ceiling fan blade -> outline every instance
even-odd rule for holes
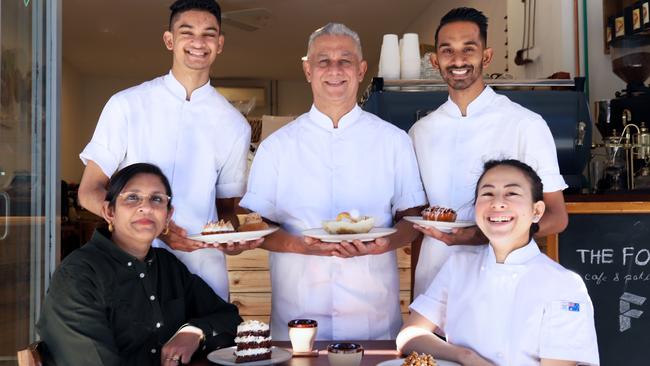
[[[258,30],[260,28],[255,26],[254,26],[231,19],[230,18],[222,17],[222,23],[225,25],[235,27],[249,32]]]
[[[267,9],[263,8],[251,8],[253,9],[248,9],[224,12],[222,15],[222,20],[224,24],[236,27],[246,31],[255,31],[266,25],[271,16],[271,12]]]

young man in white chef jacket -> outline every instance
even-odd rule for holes
[[[358,35],[342,24],[331,23],[311,34],[303,68],[307,80],[311,85],[314,103],[311,110],[268,137],[259,147],[251,169],[247,190],[240,205],[259,213],[266,219],[281,225],[282,229],[266,238],[262,246],[271,251],[272,306],[271,327],[273,339],[288,340],[287,322],[295,318],[310,318],[318,321],[318,339],[332,340],[355,339],[394,339],[400,327],[399,286],[395,248],[408,244],[419,235],[410,224],[400,220],[401,216],[417,214],[426,201],[410,139],[403,131],[371,114],[362,111],[356,103],[357,91],[367,69],[362,53]],[[358,241],[335,243],[326,243],[301,235],[302,230],[321,227],[322,220],[334,219],[339,212],[357,209],[361,215],[373,216],[377,227],[394,227],[398,230],[395,234],[366,243]]]
[[[224,253],[237,254],[243,250],[258,246],[262,241],[242,243],[235,250],[232,246],[198,250],[207,247],[204,243],[188,239],[188,234],[199,233],[206,222],[222,217],[234,216],[234,198],[241,197],[245,189],[247,156],[251,133],[250,126],[242,115],[210,85],[210,67],[223,49],[224,37],[221,31],[221,12],[215,0],[179,0],[170,6],[171,11],[169,29],[163,35],[164,44],[174,57],[169,74],[114,94],[104,107],[92,139],[79,156],[86,165],[79,189],[80,204],[99,216],[109,177],[117,170],[137,162],[149,162],[159,166],[171,182],[173,193],[174,216],[167,233],[153,244],[169,249],[195,274],[199,275],[221,298],[228,299],[228,284]],[[224,209],[217,215],[215,199],[218,207]]]
[[[487,19],[482,12],[472,8],[457,8],[451,10],[442,18],[435,35],[435,53],[431,55],[431,61],[448,85],[449,99],[435,111],[418,121],[409,132],[413,142],[429,204],[452,208],[458,211],[458,220],[474,220],[474,215],[471,204],[476,181],[482,170],[483,163],[488,160],[509,158],[521,160],[534,168],[543,181],[546,213],[540,222],[538,236],[543,236],[563,231],[568,221],[562,190],[567,187],[559,170],[554,140],[546,123],[539,115],[511,101],[506,97],[495,93],[483,80],[483,69],[489,65],[493,56],[493,50],[487,46]],[[432,228],[418,227],[425,235],[421,249],[415,275],[414,298],[426,290],[456,245],[475,245],[488,243],[478,227],[474,226],[444,233]]]

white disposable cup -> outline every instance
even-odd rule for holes
[[[381,76],[386,79],[391,80],[399,79],[400,75],[400,55],[398,37],[394,34],[385,34],[383,38],[380,55],[379,68]]]
[[[419,79],[421,62],[419,48],[419,38],[417,33],[408,33],[404,35],[400,58],[400,73],[401,79]]]

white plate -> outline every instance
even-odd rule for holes
[[[397,230],[393,228],[372,228],[369,233],[353,234],[330,234],[321,228],[314,229],[309,229],[302,232],[302,235],[318,239],[324,242],[328,242],[337,243],[343,241],[359,240],[363,242],[372,241],[378,238],[390,235],[396,232]]]
[[[401,359],[396,359],[384,361],[377,364],[377,366],[400,366],[404,362],[404,358],[399,358]],[[441,360],[436,358],[436,362],[437,366],[461,366],[460,364],[450,361]]]
[[[446,222],[440,221],[426,220],[419,216],[405,216],[404,218],[405,220],[421,226],[429,227],[433,227],[443,232],[450,232],[454,228],[461,228],[475,226],[477,224],[473,221],[464,221]]]
[[[285,362],[292,358],[292,353],[285,349],[273,346],[271,349],[271,359],[240,363],[235,363],[235,358],[234,351],[236,350],[236,346],[232,346],[232,347],[220,349],[209,353],[207,357],[209,361],[222,365],[231,366],[238,366],[242,365],[251,366],[257,366],[270,365]]]
[[[270,234],[278,230],[278,227],[271,226],[267,229],[255,231],[235,232],[230,232],[219,234],[204,235],[200,234],[195,234],[187,237],[192,240],[201,241],[207,243],[226,243],[230,241],[237,242],[242,241],[255,240],[261,238]]]

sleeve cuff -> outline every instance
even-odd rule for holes
[[[599,366],[599,357],[597,356],[590,355],[591,351],[589,350],[582,349],[570,347],[564,348],[547,348],[543,351],[540,352],[540,358],[545,359],[568,360],[577,362],[578,366],[579,365]]]
[[[246,186],[246,182],[238,182],[236,183],[232,183],[218,184],[216,187],[216,198],[226,198],[241,197],[245,192]]]
[[[445,324],[444,323],[446,306],[439,302],[424,294],[417,297],[414,301],[409,307],[410,309],[415,311],[426,318],[434,324],[439,328],[444,331]]]
[[[543,190],[547,193],[552,192],[561,191],[567,188],[568,186],[563,179],[562,175],[558,174],[546,176],[542,176]]]
[[[276,222],[280,222],[276,216],[276,208],[274,204],[258,195],[249,191],[244,196],[238,205],[245,208],[258,213],[263,217],[267,219]]]
[[[91,160],[99,166],[107,177],[110,177],[118,168],[120,161],[114,157],[110,150],[101,145],[94,143],[91,141],[84,149],[79,156],[85,166]]]
[[[403,211],[407,209],[424,205],[427,203],[425,192],[422,190],[421,190],[405,195],[399,198],[393,206],[393,215],[398,211]]]

